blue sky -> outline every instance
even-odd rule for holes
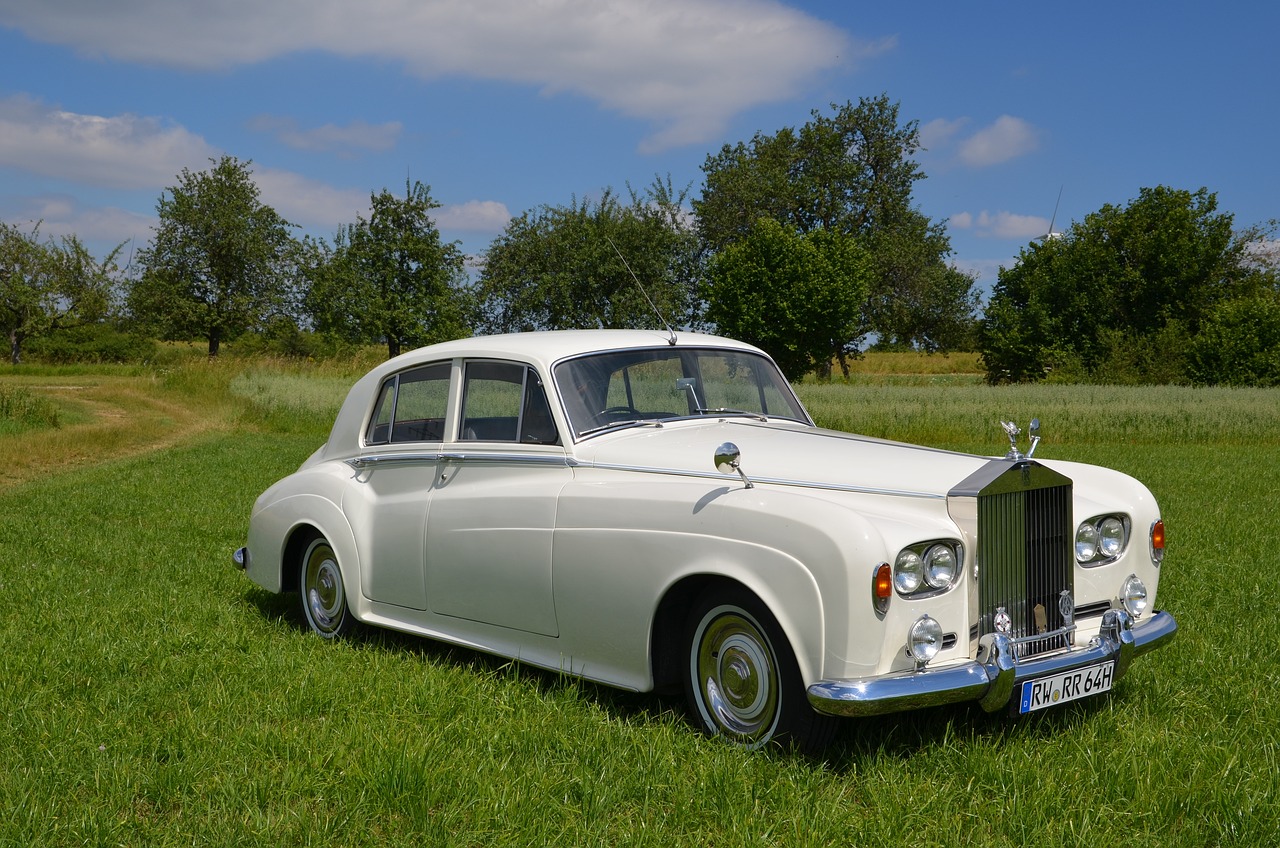
[[[1210,189],[1241,226],[1280,217],[1280,167],[1277,163],[1280,5],[1272,2],[883,3],[746,0],[0,0],[0,220],[26,227],[39,220],[45,237],[75,233],[100,254],[121,241],[148,242],[158,198],[185,167],[198,172],[223,153],[251,161],[263,199],[304,232],[327,238],[366,211],[371,191],[402,191],[407,178],[431,185],[442,235],[479,254],[513,216],[532,208],[649,184],[657,174],[700,192],[703,163],[719,146],[806,122],[812,110],[886,92],[921,129],[923,180],[914,201],[931,219],[947,221],[957,265],[976,274],[986,290],[1029,240],[1046,233],[1060,192],[1056,231],[1108,203],[1124,205],[1146,186]]]

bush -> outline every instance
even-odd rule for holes
[[[32,340],[27,346],[28,358],[49,364],[104,363],[137,363],[148,362],[154,359],[157,347],[155,341],[139,334],[123,332],[107,324],[85,324],[77,327],[56,331],[50,335]]]
[[[1280,385],[1280,297],[1272,293],[1259,296],[1228,301],[1216,306],[1189,347],[1187,356],[1189,377],[1197,384],[1268,387]]]

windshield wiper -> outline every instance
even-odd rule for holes
[[[763,422],[768,422],[768,417],[761,413],[731,408],[699,408],[695,411],[700,415],[711,414],[725,414],[742,415]]]
[[[578,436],[582,437],[590,434],[610,429],[635,426],[653,426],[659,428],[663,428],[663,422],[658,419],[634,419],[614,422],[579,431]]]

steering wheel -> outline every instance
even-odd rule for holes
[[[608,407],[594,414],[593,419],[601,424],[606,423],[615,416],[629,415],[638,418],[644,418],[643,414],[636,408],[627,405],[609,406]]]

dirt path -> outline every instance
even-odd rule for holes
[[[0,491],[51,474],[171,447],[214,430],[226,430],[232,426],[232,410],[223,407],[199,408],[162,393],[151,378],[94,376],[81,379],[60,379],[56,384],[24,381],[14,383],[56,400],[70,421],[59,428],[28,432],[12,437],[0,438]]]

